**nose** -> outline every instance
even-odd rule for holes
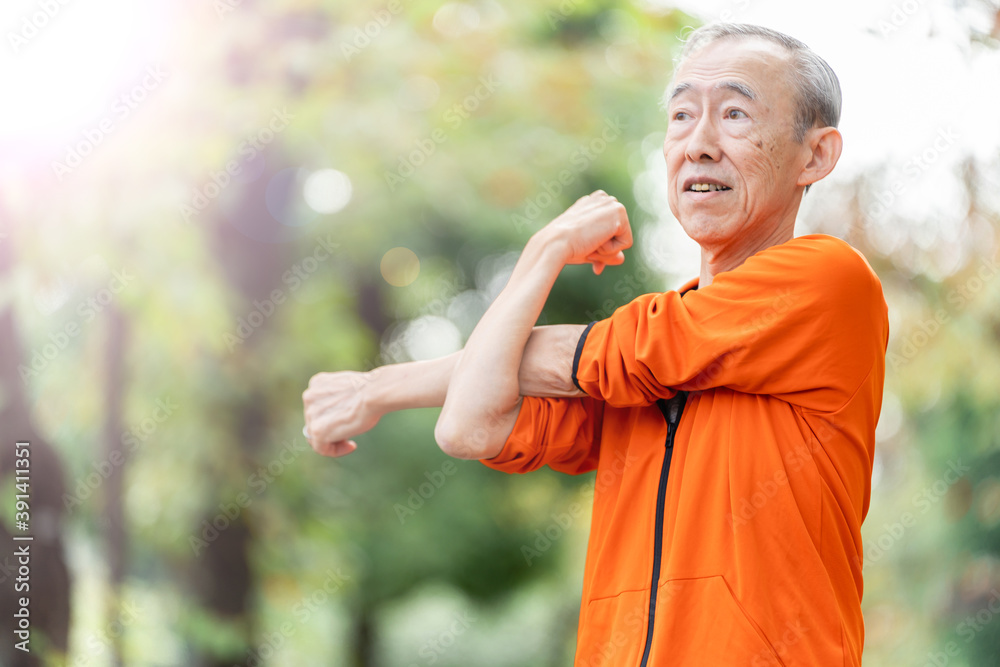
[[[697,119],[695,127],[690,132],[685,148],[685,158],[691,162],[716,161],[720,158],[719,137],[719,130],[716,120],[712,114],[704,113]]]

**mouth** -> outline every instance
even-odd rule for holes
[[[731,187],[714,178],[693,176],[685,180],[683,188],[684,195],[696,201],[712,199],[722,196],[733,189]]]
[[[694,183],[686,189],[686,191],[697,192],[710,192],[725,191],[732,190],[729,187],[713,183]]]
[[[707,192],[728,191],[732,188],[725,183],[715,178],[703,175],[701,176],[690,176],[686,178],[683,184],[683,190],[686,192]]]

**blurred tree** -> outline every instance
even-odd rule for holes
[[[71,580],[66,561],[63,540],[63,507],[64,475],[59,455],[46,438],[41,435],[32,421],[23,389],[22,368],[31,368],[32,360],[25,359],[12,303],[0,303],[0,486],[5,496],[3,500],[4,515],[0,520],[0,602],[0,630],[5,638],[0,647],[0,661],[12,667],[40,667],[46,664],[45,655],[57,660],[65,656],[69,637]],[[11,537],[26,534],[14,527],[13,495],[22,491],[14,488],[15,442],[30,442],[29,534],[34,538],[29,542],[15,542]],[[10,217],[0,201],[0,285],[9,281],[15,265],[15,238]],[[25,593],[30,597],[31,653],[15,649],[14,631],[19,627],[15,613],[22,608],[18,601]],[[30,550],[30,575],[26,580],[19,572],[21,564],[13,551],[25,545]],[[15,587],[15,580],[28,588]]]

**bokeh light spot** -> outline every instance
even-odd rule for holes
[[[408,357],[415,361],[439,358],[461,349],[461,335],[455,324],[445,318],[430,315],[420,317],[408,325],[401,341]]]
[[[420,268],[419,257],[411,250],[404,247],[396,247],[386,252],[381,261],[380,269],[383,277],[390,285],[400,287],[406,286],[415,281],[419,274]]]
[[[341,210],[350,202],[353,190],[350,178],[344,173],[334,169],[328,168],[318,170],[309,175],[305,182],[303,189],[303,195],[308,206],[318,213],[329,214],[335,213]]]
[[[435,14],[433,20],[433,26],[438,32],[447,37],[457,37],[474,30],[479,26],[480,20],[479,12],[471,5],[464,3],[448,3],[441,6]]]

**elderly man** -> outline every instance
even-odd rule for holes
[[[800,42],[771,30],[750,25],[714,24],[692,33],[664,99],[669,117],[664,144],[670,208],[682,227],[701,247],[701,273],[675,291],[642,295],[603,320],[584,325],[533,326],[563,265],[590,262],[596,271],[622,262],[632,239],[625,208],[602,190],[583,197],[530,239],[508,282],[473,332],[464,350],[444,359],[383,367],[369,373],[318,374],[304,395],[308,434],[315,450],[334,457],[354,450],[352,436],[368,429],[388,410],[443,405],[434,435],[445,453],[516,474],[547,466],[571,474],[598,470],[574,665],[830,665],[860,665],[863,645],[861,525],[868,511],[875,428],[881,405],[888,322],[880,282],[862,255],[840,239],[820,234],[793,237],[795,218],[805,189],[831,172],[841,154],[839,83],[827,64]]]

